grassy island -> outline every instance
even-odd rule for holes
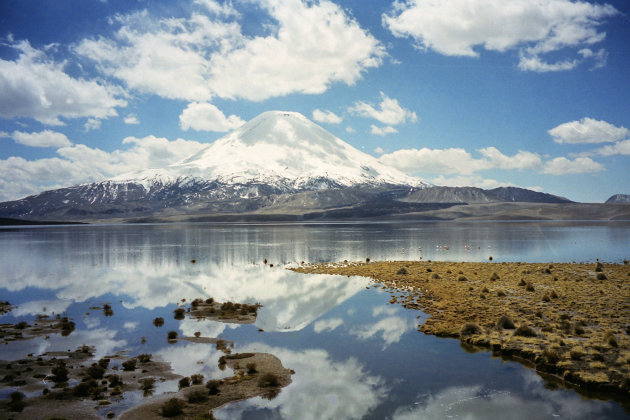
[[[573,263],[484,263],[417,261],[368,262],[364,263],[351,263],[304,265],[293,270],[304,273],[319,273],[370,277],[375,282],[374,287],[382,287],[392,293],[391,303],[421,310],[430,316],[418,329],[424,333],[439,336],[460,338],[464,343],[488,348],[496,354],[533,364],[537,371],[560,378],[569,386],[575,386],[591,391],[619,394],[625,399],[630,396],[630,268],[629,264]]]

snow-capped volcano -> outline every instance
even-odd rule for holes
[[[23,199],[0,204],[0,217],[46,220],[72,220],[150,217],[158,215],[194,215],[240,214],[249,212],[304,213],[318,209],[341,208],[380,200],[391,201],[391,197],[381,198],[382,194],[400,193],[427,187],[422,181],[380,163],[377,159],[354,148],[312,122],[299,113],[272,111],[262,114],[188,158],[163,168],[146,169],[118,176],[109,180],[47,191]]]
[[[0,203],[0,218],[31,220],[77,221],[114,219],[130,221],[177,220],[296,220],[365,218],[445,209],[456,204],[510,202],[565,203],[569,201],[561,197],[515,188],[500,188],[488,191],[471,188],[456,188],[434,187],[383,164],[373,157],[356,149],[317,125],[299,113],[272,111],[262,114],[196,153],[167,167],[124,174],[109,180],[47,191],[19,200]]]
[[[316,190],[334,187],[346,187],[364,184],[395,185],[422,187],[426,185],[420,179],[409,176],[393,168],[385,166],[375,158],[354,148],[297,112],[269,111],[258,116],[231,133],[217,140],[204,149],[181,161],[164,168],[148,169],[132,174],[125,174],[113,179],[114,182],[135,182],[149,188],[157,182],[163,185],[186,180],[197,182],[202,181],[214,181],[227,185],[263,184],[283,191]]]

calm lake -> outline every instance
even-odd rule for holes
[[[454,418],[477,419],[613,419],[630,417],[619,403],[585,398],[577,393],[547,383],[530,368],[492,357],[490,352],[468,353],[457,340],[425,336],[416,329],[426,318],[424,313],[389,304],[390,294],[369,286],[369,280],[362,278],[297,274],[283,268],[290,263],[343,261],[398,260],[487,261],[491,255],[494,262],[509,261],[546,262],[596,261],[619,262],[630,257],[630,223],[548,222],[402,223],[100,225],[0,228],[0,298],[19,306],[0,318],[0,323],[30,322],[37,314],[66,314],[77,323],[73,334],[12,342],[0,348],[1,360],[14,360],[49,351],[74,349],[84,344],[96,346],[96,359],[123,350],[130,354],[149,353],[171,363],[175,373],[187,376],[201,372],[206,379],[232,376],[216,366],[221,353],[214,345],[185,342],[167,343],[166,331],[175,330],[188,337],[195,332],[234,341],[234,352],[256,351],[274,353],[287,368],[294,369],[293,382],[272,400],[256,398],[228,405],[215,411],[217,419],[433,419]],[[255,325],[236,325],[204,320],[173,320],[172,312],[178,301],[211,297],[220,301],[263,304]],[[108,409],[118,413],[142,400],[141,394],[131,392]],[[89,307],[110,303],[114,313],[111,317]],[[177,380],[159,384],[158,392],[177,390]],[[163,328],[154,327],[152,320],[160,315],[166,319]],[[0,397],[5,398],[13,389],[0,389]]]

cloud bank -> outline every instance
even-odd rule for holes
[[[586,59],[595,60],[595,67],[601,67],[606,54],[604,50],[593,52],[590,47],[602,41],[606,34],[597,28],[607,19],[620,13],[613,6],[606,4],[594,4],[583,1],[557,0],[538,1],[534,0],[454,0],[434,1],[409,0],[395,2],[390,12],[382,16],[383,25],[396,37],[412,39],[415,47],[421,50],[431,50],[449,56],[479,57],[480,49],[499,52],[517,50],[519,54],[518,66],[521,70],[541,72],[571,70]],[[546,56],[569,51],[567,57],[548,62]]]
[[[179,117],[180,127],[184,130],[192,129],[198,131],[203,131],[226,132],[238,128],[246,122],[236,115],[225,116],[224,113],[215,106],[209,103],[202,103],[194,102],[189,104]]]
[[[245,35],[237,19],[239,14],[227,4],[221,5],[214,1],[196,1],[201,8],[185,18],[153,18],[146,11],[118,17],[111,22],[119,27],[112,37],[101,37],[83,40],[74,48],[78,54],[94,62],[102,72],[121,80],[131,89],[168,98],[204,102],[216,97],[257,101],[293,93],[315,94],[324,93],[332,83],[354,84],[367,69],[381,65],[385,50],[381,43],[366,31],[339,6],[327,0],[305,3],[300,0],[267,0],[258,4],[271,19],[264,27],[265,34],[257,36]]]
[[[628,138],[630,131],[626,128],[622,126],[617,127],[605,121],[592,119],[587,117],[577,121],[573,121],[561,124],[547,131],[553,138],[554,142],[561,144],[603,143],[614,142]]]
[[[27,40],[8,45],[19,54],[15,61],[0,59],[0,91],[2,98],[0,102],[0,118],[12,118],[21,117],[32,118],[45,125],[60,126],[65,125],[62,119],[89,117],[99,119],[117,116],[117,107],[125,107],[128,103],[123,99],[124,93],[121,89],[100,81],[89,80],[71,77],[65,71],[65,62],[57,63],[48,54],[55,46],[49,46],[42,50],[34,49]]]

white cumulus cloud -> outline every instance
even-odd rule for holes
[[[620,13],[613,6],[606,4],[595,4],[583,1],[559,0],[452,0],[434,1],[409,0],[395,2],[391,12],[382,16],[383,25],[398,37],[411,38],[419,50],[431,49],[444,55],[478,57],[481,49],[500,52],[518,49],[520,57],[519,67],[523,70],[543,72],[572,69],[584,59],[590,58],[595,60],[596,65],[601,64],[604,53],[598,56],[579,52],[603,40],[606,34],[598,29],[607,19]],[[564,59],[551,63],[545,60],[545,55],[569,49],[574,58]]]
[[[20,53],[15,61],[0,59],[0,117],[5,118],[25,117],[34,119],[46,125],[64,125],[62,118],[72,118],[91,117],[101,119],[117,115],[116,108],[127,106],[126,100],[121,99],[123,92],[118,88],[99,82],[71,77],[64,70],[64,63],[58,63],[48,57],[47,51],[34,49],[27,40],[9,46]]]
[[[187,106],[179,117],[180,127],[184,130],[192,129],[198,131],[203,131],[226,132],[237,128],[246,123],[240,117],[233,115],[226,117],[222,111],[212,104],[206,103],[193,102]]]
[[[596,153],[602,156],[623,155],[630,155],[630,139],[628,140],[621,141],[611,145],[607,145],[601,148],[596,150]]]
[[[382,155],[379,160],[385,164],[394,167],[410,174],[424,172],[443,174],[458,174],[469,175],[477,171],[492,169],[511,169],[522,170],[539,168],[542,163],[540,156],[533,152],[520,151],[512,156],[505,155],[493,146],[478,150],[482,158],[474,158],[471,153],[461,148],[435,149],[424,148],[420,149],[404,149]]]
[[[333,112],[328,110],[315,109],[312,114],[313,119],[318,122],[333,124],[338,124],[342,122],[343,118],[337,115]]]
[[[407,122],[417,122],[417,117],[416,113],[407,109],[402,107],[396,99],[389,98],[385,93],[381,92],[380,91],[381,101],[376,107],[372,104],[361,101],[357,102],[347,110],[352,114],[368,118],[372,118],[386,125],[395,125]]]
[[[605,170],[604,166],[588,157],[579,157],[572,160],[562,157],[557,157],[546,162],[542,171],[545,174],[557,175],[578,174],[599,172]]]
[[[102,124],[102,121],[98,119],[93,118],[89,118],[84,125],[84,131],[87,132],[92,130],[96,130],[100,128]]]
[[[210,12],[216,15],[229,17],[230,16],[238,16],[240,15],[236,9],[235,9],[230,1],[220,3],[215,0],[195,0],[195,3],[199,4],[206,8]]]
[[[385,136],[389,134],[398,133],[397,129],[391,126],[378,127],[378,126],[372,124],[370,127],[370,132],[373,134],[381,136]]]
[[[420,149],[404,149],[383,155],[378,159],[383,163],[410,174],[429,173],[438,174],[437,178],[432,179],[431,182],[439,185],[456,186],[471,185],[485,188],[511,185],[481,178],[474,174],[479,171],[496,169],[507,170],[534,170],[544,174],[556,175],[575,174],[599,172],[605,170],[604,166],[588,157],[578,157],[572,160],[565,157],[558,157],[544,161],[538,154],[526,151],[520,151],[511,156],[506,155],[494,147],[486,147],[477,151],[482,157],[475,157],[469,152],[461,148],[435,149],[424,148]],[[608,154],[615,154],[610,150]]]
[[[453,187],[476,187],[486,189],[491,189],[501,187],[520,187],[535,191],[542,191],[542,187],[538,186],[520,186],[513,183],[500,181],[490,178],[482,177],[473,173],[473,175],[460,175],[450,176],[440,175],[429,180],[434,185]]]
[[[561,144],[601,143],[605,143],[614,142],[625,139],[629,136],[630,132],[627,128],[620,126],[618,127],[605,121],[588,118],[582,118],[581,120],[564,123],[548,131],[553,138],[554,142]]]
[[[33,147],[60,147],[69,146],[72,144],[65,134],[49,130],[43,130],[45,131],[29,133],[17,131],[13,132],[11,136],[13,140],[21,144]]]
[[[135,114],[128,114],[124,119],[124,123],[130,125],[135,125],[141,123]]]
[[[45,190],[59,188],[88,182],[99,181],[124,173],[154,167],[163,167],[180,160],[204,148],[207,144],[182,139],[170,140],[150,135],[143,138],[127,137],[121,142],[127,147],[108,152],[81,144],[65,145],[57,150],[58,157],[30,160],[19,157],[10,157],[0,161],[0,201],[13,200]]]
[[[486,147],[478,150],[486,160],[489,167],[500,169],[514,169],[518,170],[533,169],[540,167],[542,162],[540,156],[536,153],[524,151],[518,151],[514,156],[507,156],[494,147]]]
[[[361,78],[364,71],[380,65],[385,54],[383,45],[366,31],[339,6],[329,1],[305,2],[298,0],[265,0],[258,5],[271,17],[260,26],[267,35],[252,36],[244,34],[238,22],[229,19],[236,14],[231,4],[207,0],[198,0],[197,4],[201,7],[186,18],[157,19],[144,12],[117,17],[112,23],[121,26],[110,39],[103,37],[83,40],[74,48],[77,53],[96,62],[101,71],[124,81],[130,88],[168,98],[203,102],[217,96],[223,98],[241,98],[258,101],[273,97],[296,93],[316,94],[326,91],[330,84],[339,82],[351,85]]]

